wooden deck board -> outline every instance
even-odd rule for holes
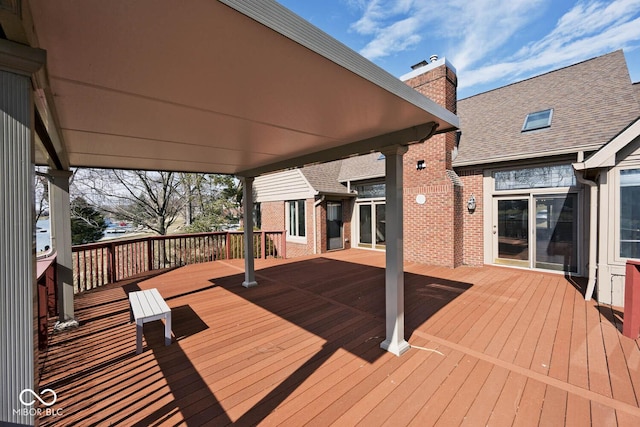
[[[476,400],[480,391],[483,387],[493,367],[493,365],[488,362],[480,360],[468,376],[463,384],[456,393],[454,397],[448,404],[446,408],[438,419],[435,425],[445,427],[455,425],[461,425],[471,407]]]
[[[413,264],[405,266],[406,330],[412,349],[398,358],[379,348],[384,335],[384,255],[378,252],[350,250],[292,260],[256,260],[258,287],[244,289],[241,259],[189,266],[110,285],[76,296],[76,312],[81,328],[52,335],[50,350],[42,354],[41,387],[55,389],[62,417],[41,416],[40,424],[151,425],[391,425],[640,425],[640,341],[621,336],[621,311],[583,300],[579,284],[560,275],[497,267],[451,269]],[[173,344],[164,347],[162,321],[144,324],[144,353],[135,355],[135,325],[130,323],[126,292],[157,287],[173,311]]]

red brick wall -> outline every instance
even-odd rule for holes
[[[260,204],[261,222],[261,228],[268,231],[283,230],[285,229],[285,206],[283,201],[277,201],[273,202],[263,202]]]
[[[287,258],[291,258],[313,254],[313,213],[314,199],[307,199],[305,203],[306,229],[306,243],[300,243],[287,240],[286,245],[286,250]],[[262,229],[267,230],[285,230],[286,222],[285,217],[286,213],[285,209],[286,205],[284,201],[278,201],[274,202],[261,202],[261,211]],[[318,222],[318,228],[322,227],[321,222]]]
[[[466,170],[458,173],[464,185],[462,198],[463,202],[463,217],[464,221],[463,225],[464,235],[464,252],[463,263],[466,265],[482,265],[484,262],[484,254],[483,217],[484,213],[483,196],[483,170]],[[476,201],[476,210],[471,214],[466,208],[466,204],[473,193]]]
[[[460,266],[464,261],[463,249],[464,219],[462,215],[463,195],[461,183],[452,171],[452,153],[456,140],[455,131],[446,134],[436,135],[424,143],[412,145],[404,156],[404,193],[404,256],[407,261],[452,267]],[[457,79],[454,72],[443,65],[405,82],[440,105],[455,113],[456,109],[456,93]],[[416,166],[419,160],[425,160],[425,169],[417,171]],[[425,204],[418,204],[415,197],[420,194],[426,197]]]
[[[352,229],[351,222],[355,203],[354,199],[347,199],[343,201],[343,230],[344,248],[349,250],[352,246],[351,237]]]

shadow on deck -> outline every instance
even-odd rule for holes
[[[257,260],[258,288],[242,288],[241,260],[194,265],[79,295],[75,307],[82,328],[56,335],[43,361],[41,388],[51,388],[57,392],[61,417],[42,417],[41,426],[56,423],[144,425],[227,425],[254,425],[262,421],[274,424],[339,424],[392,425],[441,423],[445,425],[500,423],[518,421],[533,425],[549,421],[612,421],[622,424],[640,419],[637,397],[640,383],[638,342],[624,338],[617,332],[615,310],[585,302],[572,283],[561,276],[494,267],[450,269],[415,265],[405,266],[406,337],[415,349],[398,358],[379,349],[384,335],[384,257],[377,253],[353,250],[298,261]],[[157,287],[173,311],[174,344],[164,347],[161,322],[145,324],[145,352],[135,356],[135,327],[129,323],[127,291]]]

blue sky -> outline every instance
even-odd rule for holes
[[[458,98],[463,98],[620,49],[624,50],[632,82],[640,82],[640,0],[361,0],[277,0],[282,4],[397,77],[411,71],[410,66],[428,58],[433,54],[445,57],[458,70]]]

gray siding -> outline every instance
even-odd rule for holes
[[[0,149],[0,207],[2,214],[0,226],[0,305],[0,424],[7,422],[22,424],[32,424],[35,418],[29,414],[30,407],[21,404],[19,398],[21,391],[27,388],[34,389],[36,382],[35,355],[37,338],[34,317],[35,255],[32,202],[31,198],[33,178],[31,125],[32,121],[31,85],[29,77],[0,71],[0,134],[2,138]]]

